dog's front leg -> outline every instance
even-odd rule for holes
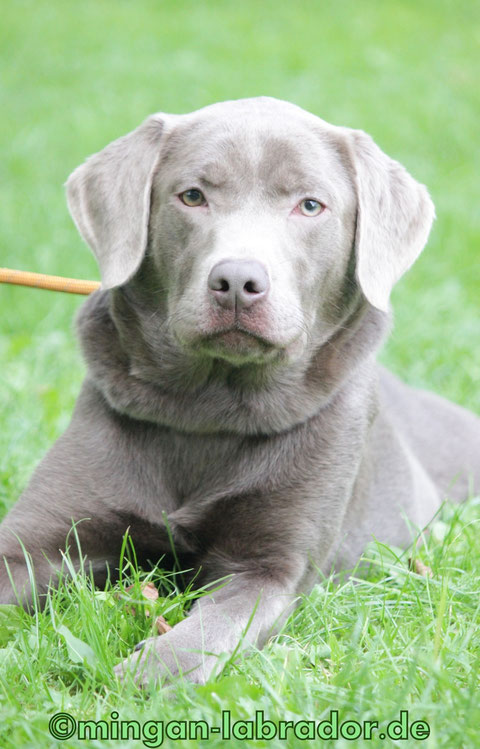
[[[197,600],[189,616],[164,635],[150,638],[139,644],[137,651],[114,668],[118,677],[125,678],[129,672],[138,684],[145,687],[167,681],[179,675],[197,683],[204,683],[225,662],[221,656],[234,654],[252,645],[261,646],[269,636],[277,631],[294,605],[298,579],[283,581],[242,573],[233,576],[228,583],[216,591]]]

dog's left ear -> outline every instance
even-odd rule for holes
[[[426,188],[411,177],[402,165],[388,157],[367,134],[361,131],[344,129],[357,191],[356,262],[357,279],[366,298],[375,307],[384,311],[388,311],[389,297],[394,285],[413,263],[421,252],[427,240],[435,214],[434,207]]]
[[[71,174],[66,184],[68,206],[79,232],[92,250],[99,264],[103,288],[108,289],[125,283],[137,270],[143,257],[147,243],[152,179],[161,150],[161,142],[165,133],[165,115],[152,115],[137,129],[113,142],[101,151],[88,159]]]

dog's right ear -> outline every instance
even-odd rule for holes
[[[165,135],[166,119],[165,115],[152,115],[137,129],[113,142],[101,151],[89,158],[71,174],[66,184],[68,206],[78,230],[95,255],[99,265],[103,288],[107,289],[124,284],[138,269],[146,249],[150,208],[150,199],[152,179],[160,155],[162,139]]]

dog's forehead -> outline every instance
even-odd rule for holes
[[[168,135],[162,158],[163,166],[170,166],[179,177],[182,173],[202,173],[206,181],[216,185],[221,184],[233,178],[254,174],[263,182],[273,182],[288,189],[296,184],[313,179],[318,173],[319,164],[323,165],[322,171],[329,173],[342,171],[337,146],[339,129],[292,104],[267,97],[254,98],[214,104],[187,115],[178,115]]]
[[[256,97],[217,102],[185,115],[180,116],[196,122],[213,120],[217,122],[226,121],[232,123],[239,119],[247,120],[253,123],[270,121],[278,124],[286,119],[294,120],[307,126],[322,125],[327,129],[335,127],[313,114],[290,102],[266,96]]]

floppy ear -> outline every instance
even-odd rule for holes
[[[358,202],[356,236],[356,270],[358,282],[367,300],[376,308],[387,312],[390,293],[394,285],[415,261],[425,245],[435,215],[434,207],[426,188],[411,177],[401,164],[391,159],[362,131],[350,130],[347,136],[356,183]]]
[[[93,252],[99,264],[103,288],[108,289],[125,283],[137,270],[145,252],[147,241],[152,177],[160,154],[160,146],[165,127],[165,118],[161,115],[152,115],[137,129],[113,142],[100,152],[92,156],[71,174],[66,184],[68,206],[78,230]]]

